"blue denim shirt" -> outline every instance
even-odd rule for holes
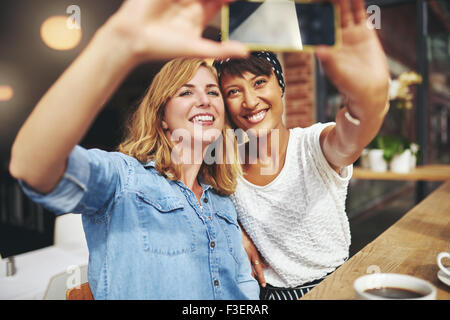
[[[143,165],[135,159],[118,152],[107,152],[97,149],[87,150],[77,145],[71,153],[65,174],[54,190],[49,195],[40,195],[20,181],[23,190],[31,199],[58,214],[71,212],[83,214],[82,219],[89,251],[88,279],[94,299],[259,299],[259,286],[252,276],[249,261],[241,243],[241,230],[237,222],[237,215],[230,198],[218,195],[209,185],[202,184],[203,191],[201,207],[194,194],[181,182],[168,180],[156,171],[152,162]]]

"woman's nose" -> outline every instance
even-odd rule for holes
[[[200,107],[206,107],[210,106],[211,103],[210,98],[207,94],[201,94],[199,98],[198,105]]]
[[[259,100],[255,92],[253,92],[255,91],[250,89],[245,92],[244,100],[243,103],[243,107],[247,109],[256,109],[259,104]]]

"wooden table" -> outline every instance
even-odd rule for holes
[[[358,277],[375,272],[409,274],[428,281],[437,287],[437,299],[450,300],[450,287],[441,282],[437,277],[438,267],[436,263],[436,257],[440,251],[450,251],[450,180],[442,185],[425,199],[407,213],[403,217],[377,238],[356,254],[306,295],[302,299],[346,300],[356,298],[353,287],[353,283]]]
[[[450,165],[440,164],[431,164],[427,165],[419,166],[407,173],[395,173],[391,171],[383,172],[376,172],[371,170],[365,169],[358,167],[354,167],[353,174],[352,178],[358,179],[375,180],[398,180],[421,181],[443,181],[450,180]]]

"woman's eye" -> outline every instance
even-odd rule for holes
[[[232,89],[227,92],[227,97],[229,97],[237,94],[238,93],[238,89]]]
[[[181,96],[187,96],[192,94],[192,91],[188,90],[182,92],[178,95]]]
[[[255,86],[260,86],[266,83],[267,81],[264,79],[259,79],[255,81]]]
[[[219,96],[220,95],[218,91],[212,90],[213,91],[209,91],[208,94],[216,96]]]

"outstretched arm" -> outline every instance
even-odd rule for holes
[[[316,55],[321,62],[327,75],[340,92],[344,94],[348,100],[347,105],[339,111],[336,117],[336,126],[330,126],[321,133],[321,147],[326,158],[332,167],[337,170],[356,161],[365,147],[371,142],[380,129],[388,109],[389,72],[384,52],[375,31],[366,26],[367,17],[363,0],[334,0],[340,4],[341,13],[342,45],[337,51],[324,46],[317,48]]]
[[[26,182],[29,186],[41,193],[48,193],[53,190],[65,171],[67,158],[74,147],[82,138],[106,102],[131,70],[144,61],[167,59],[179,56],[214,57],[245,56],[247,51],[242,45],[234,43],[222,44],[201,38],[201,33],[208,22],[219,10],[222,4],[231,0],[188,0],[182,1],[172,0],[127,0],[117,12],[98,30],[89,44],[81,54],[61,76],[41,99],[18,133],[12,149],[10,167],[11,175]]]

